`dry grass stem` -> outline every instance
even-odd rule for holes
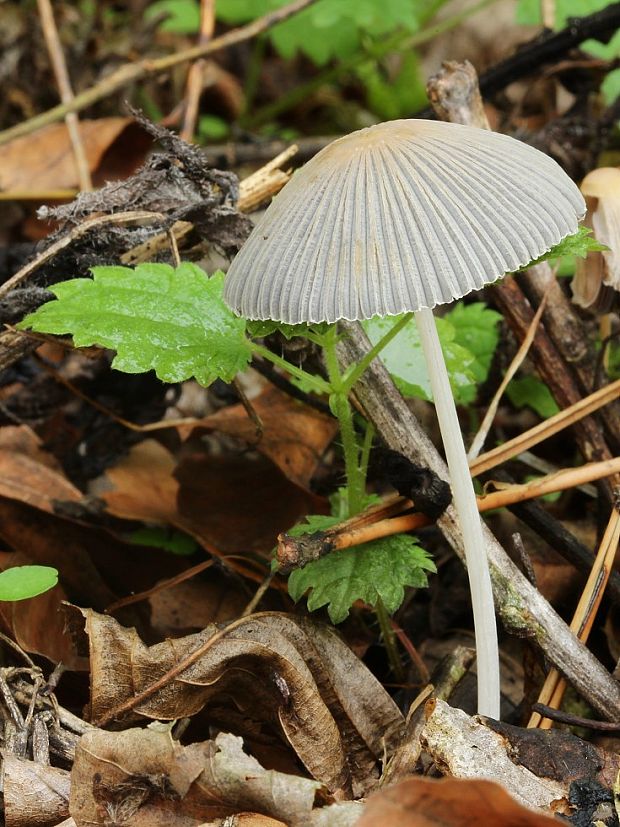
[[[483,446],[497,411],[498,406],[507,386],[525,359],[536,334],[546,302],[545,296],[530,324],[526,335],[523,340],[489,406],[477,433],[473,440],[468,453],[468,459],[470,463],[477,457]]]
[[[54,17],[52,5],[50,0],[37,0],[42,29],[62,103],[70,105],[74,97],[60,39]],[[65,117],[65,121],[69,135],[77,168],[80,189],[84,191],[92,189],[92,183],[88,161],[81,136],[78,117],[75,112],[68,112]]]
[[[602,599],[614,562],[620,538],[620,513],[614,506],[605,533],[594,560],[592,568],[569,628],[582,642],[586,643]],[[557,668],[552,668],[547,676],[538,698],[538,703],[558,710],[561,703],[567,683]],[[551,719],[545,718],[538,712],[533,712],[528,723],[528,727],[550,728],[553,723]]]

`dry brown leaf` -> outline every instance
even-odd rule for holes
[[[70,638],[64,633],[64,620],[60,610],[61,604],[67,599],[62,587],[59,583],[52,589],[36,597],[20,601],[0,601],[0,619],[4,630],[24,651],[41,655],[55,663],[62,662],[68,669],[83,670],[89,668],[87,659],[78,655]],[[0,570],[15,566],[32,564],[32,559],[18,552],[0,552]]]
[[[393,701],[373,675],[329,627],[307,619],[296,619],[281,613],[262,613],[237,621],[214,637],[217,628],[210,626],[201,633],[147,647],[134,630],[121,627],[113,618],[73,608],[72,615],[80,611],[86,621],[91,661],[91,712],[95,721],[150,686],[191,653],[213,638],[213,643],[196,663],[179,677],[135,707],[140,716],[157,719],[176,719],[195,714],[210,702],[230,702],[250,720],[278,725],[311,775],[334,792],[341,790],[357,798],[370,790],[377,782],[380,762],[391,752],[401,735],[404,719]]]
[[[411,778],[372,795],[364,808],[364,813],[354,827],[552,827],[559,824],[556,819],[526,808],[516,802],[500,785],[484,780],[472,781],[452,778],[437,780],[421,778]]]
[[[105,541],[100,531],[60,518],[17,501],[0,497],[0,538],[12,548],[24,551],[33,563],[52,566],[58,569],[64,587],[71,598],[86,602],[90,605],[103,609],[118,597],[103,581],[92,560],[93,547],[105,544],[108,549],[115,542],[108,536]]]
[[[70,775],[68,771],[19,758],[8,752],[3,752],[4,801],[5,827],[53,827],[69,815]]]
[[[158,638],[174,637],[203,628],[211,623],[229,622],[240,616],[248,602],[248,593],[237,580],[233,581],[231,577],[222,572],[211,569],[208,578],[195,578],[160,590],[148,598],[151,609],[151,625]]]
[[[266,770],[253,758],[244,752],[242,740],[230,734],[220,734],[215,741],[182,746],[172,739],[169,728],[159,724],[147,729],[136,729],[115,733],[98,730],[86,733],[79,742],[72,774],[70,811],[78,826],[115,823],[126,823],[136,827],[196,827],[202,823],[242,812],[252,811],[293,824],[301,824],[311,813],[320,784],[308,779]]]
[[[41,442],[34,432],[26,426],[5,426],[0,431],[0,495],[23,502],[50,513],[54,512],[54,500],[78,502],[84,497],[81,492],[67,480],[59,465],[51,454],[43,450]]]
[[[270,556],[280,533],[298,522],[309,513],[325,513],[326,501],[295,485],[270,461],[261,456],[207,456],[201,452],[183,458],[175,473],[180,485],[177,503],[182,526],[207,548],[217,547],[221,552],[233,554],[248,551]]]
[[[263,430],[261,437],[257,440],[256,427],[241,404],[225,408],[201,420],[196,427],[181,426],[180,431],[187,433],[197,429],[215,430],[243,440],[273,461],[291,481],[304,488],[308,488],[325,451],[335,436],[338,426],[335,419],[319,412],[283,393],[271,385],[251,402],[252,406],[262,422]]]
[[[247,551],[268,552],[274,547],[278,534],[295,523],[304,515],[324,508],[322,500],[291,484],[273,464],[262,458],[209,456],[202,453],[185,457],[177,469],[173,455],[156,440],[145,440],[134,447],[115,467],[108,470],[98,491],[111,514],[119,517],[175,526],[193,536],[205,549],[216,555]]]
[[[54,124],[45,127],[32,134],[15,139],[0,147],[0,190],[36,190],[73,189],[79,187],[79,178],[72,147],[66,126],[62,124]],[[94,172],[101,166],[105,156],[126,131],[131,131],[131,140],[124,142],[123,150],[118,152],[118,159],[111,158],[112,164],[107,164],[103,177],[112,177],[112,172],[118,173],[122,169],[128,174],[141,160],[147,145],[142,132],[129,117],[111,117],[94,120],[81,120],[79,126],[81,136],[90,171]]]

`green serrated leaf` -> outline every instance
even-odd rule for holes
[[[499,323],[502,318],[501,314],[489,308],[482,302],[466,304],[459,301],[445,317],[453,326],[455,331],[455,341],[470,352],[475,357],[470,367],[478,384],[486,380],[499,339]]]
[[[276,321],[268,320],[249,320],[246,322],[248,335],[253,338],[263,338],[277,331],[288,340],[297,337],[304,337],[309,338],[314,335],[323,335],[331,325],[325,323],[315,324],[311,324],[302,323],[294,325]]]
[[[326,606],[331,620],[336,624],[345,620],[352,605],[359,599],[374,607],[380,599],[389,613],[396,611],[403,601],[406,586],[427,587],[427,573],[436,571],[434,563],[412,536],[402,534],[380,539],[354,548],[335,552],[291,573],[288,583],[289,593],[296,602],[308,591],[307,605],[310,612]],[[327,529],[337,521],[336,517],[310,516],[307,525],[295,527],[295,533],[305,533]]]
[[[318,0],[315,4],[273,28],[268,35],[281,57],[290,58],[300,51],[318,65],[323,65],[333,58],[344,58],[359,48],[362,36],[379,37],[398,28],[413,33],[419,29],[421,19],[426,19],[425,4],[417,0],[384,0],[380,3],[375,0]],[[217,7],[218,18],[228,23],[237,24],[251,20],[285,4],[289,0],[218,0]]]
[[[196,34],[200,27],[200,6],[198,0],[158,0],[145,10],[145,19],[152,20],[162,15],[167,15],[159,26],[160,30],[176,34]]]
[[[538,377],[532,375],[522,376],[511,380],[506,389],[506,397],[518,408],[529,406],[545,420],[559,412],[559,408],[549,389]]]
[[[422,398],[428,400],[432,398],[429,378],[420,340],[415,322],[413,318],[382,351],[380,357],[400,390],[405,396]],[[470,388],[476,384],[475,355],[456,341],[456,328],[445,318],[436,318],[436,324],[452,388],[457,401],[466,401]],[[374,345],[388,332],[399,317],[376,317],[361,323],[371,341]]]
[[[541,263],[548,260],[574,256],[585,258],[589,252],[604,251],[610,249],[605,245],[598,241],[591,235],[592,230],[584,226],[580,226],[577,233],[566,237],[556,245],[536,260],[531,262],[528,266]]]
[[[58,581],[58,571],[51,567],[36,565],[28,565],[9,568],[0,573],[0,601],[18,601],[31,598],[39,595],[54,587]]]
[[[172,383],[195,377],[198,382],[206,386],[218,378],[228,382],[246,368],[251,356],[251,345],[245,334],[245,320],[235,316],[222,300],[224,273],[218,272],[209,278],[197,265],[185,262],[176,268],[163,264],[141,264],[134,269],[118,266],[92,268],[94,279],[76,279],[54,285],[51,289],[58,299],[43,305],[18,326],[46,333],[72,334],[76,347],[98,345],[118,351],[112,366],[123,372],[138,373],[153,369],[162,381]]]

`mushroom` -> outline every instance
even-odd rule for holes
[[[585,224],[592,229],[597,240],[608,246],[610,250],[589,252],[585,259],[577,259],[575,276],[572,282],[573,301],[583,308],[606,313],[616,306],[620,289],[620,169],[612,167],[594,169],[582,181],[581,190],[586,199],[588,209]]]
[[[328,145],[298,172],[274,200],[229,269],[223,297],[236,312],[250,319],[270,319],[292,324],[330,322],[414,312],[426,359],[449,470],[455,508],[460,522],[471,589],[478,663],[478,712],[499,719],[499,658],[491,582],[478,509],[448,376],[431,308],[461,297],[536,259],[566,236],[575,232],[586,205],[577,187],[550,157],[508,136],[457,124],[418,120],[396,120],[357,131]]]

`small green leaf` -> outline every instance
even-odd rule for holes
[[[415,321],[413,318],[381,352],[380,357],[397,385],[404,395],[431,400],[431,391],[425,359]],[[436,318],[436,324],[452,388],[457,401],[462,401],[463,397],[476,382],[475,357],[470,351],[456,341],[456,328],[446,318]],[[372,343],[376,344],[391,328],[399,317],[375,317],[362,324]]]
[[[467,349],[474,357],[471,369],[475,376],[476,382],[480,383],[486,380],[499,339],[499,323],[502,318],[501,314],[489,308],[482,302],[466,304],[460,302],[444,317],[454,326],[456,343]]]
[[[196,552],[199,547],[196,541],[191,537],[185,533],[168,528],[156,527],[145,527],[132,532],[127,538],[128,542],[135,545],[140,545],[158,548],[171,553],[177,556],[190,556]]]
[[[200,6],[198,0],[158,0],[145,10],[145,19],[152,20],[164,14],[167,15],[159,26],[160,30],[175,34],[196,34],[200,27]]]
[[[585,258],[589,252],[602,251],[609,249],[606,245],[599,242],[591,235],[592,230],[584,226],[580,226],[577,233],[566,237],[539,258],[532,262],[527,266],[531,266],[552,259],[556,259],[571,256],[576,256]]]
[[[58,571],[51,567],[36,565],[28,565],[9,568],[0,573],[0,601],[19,601],[37,596],[54,587],[58,581]]]
[[[421,548],[413,537],[400,534],[370,542],[360,546],[335,552],[291,573],[288,583],[290,595],[296,602],[309,590],[307,603],[309,611],[314,611],[326,605],[332,623],[340,623],[347,617],[350,609],[356,600],[361,600],[374,607],[380,598],[389,613],[396,611],[403,601],[406,586],[427,587],[427,572],[435,572],[436,568],[426,551]],[[290,533],[297,535],[326,529],[337,522],[337,517],[309,516],[306,525],[297,526]]]
[[[228,138],[230,132],[230,128],[228,124],[223,118],[213,115],[201,115],[198,121],[198,134],[203,141],[220,141]]]
[[[547,386],[538,378],[532,375],[512,379],[506,389],[506,394],[510,401],[518,408],[529,406],[545,420],[559,412],[559,408]]]
[[[163,382],[175,383],[193,377],[206,387],[217,378],[228,381],[246,368],[251,356],[251,345],[245,334],[245,320],[235,316],[222,300],[223,273],[218,272],[210,278],[196,265],[185,262],[175,269],[165,264],[141,264],[134,269],[118,266],[92,268],[94,279],[76,279],[54,285],[52,290],[58,299],[44,305],[24,320],[18,327],[54,334],[72,334],[76,347],[99,345],[118,351],[112,366],[127,373],[141,373],[153,369]]]

